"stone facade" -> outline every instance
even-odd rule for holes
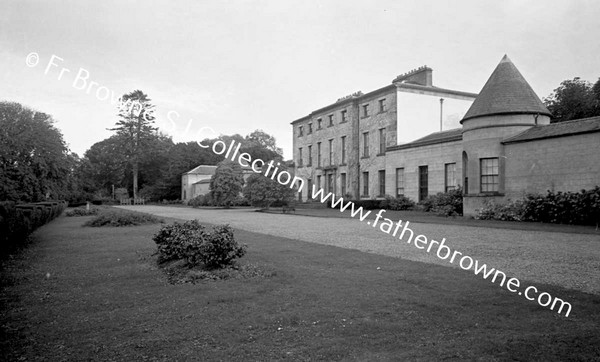
[[[388,166],[387,150],[398,143],[398,136],[402,131],[398,129],[399,112],[403,112],[403,122],[415,119],[398,107],[398,98],[408,94],[423,98],[440,97],[467,100],[467,107],[477,94],[443,89],[432,86],[432,70],[426,66],[396,77],[391,84],[366,94],[359,92],[340,99],[335,103],[312,112],[307,116],[292,122],[293,129],[294,159],[296,175],[309,181],[307,185],[318,185],[328,192],[343,196],[350,194],[352,198],[382,198],[387,194],[395,194],[390,191],[391,171],[396,169]],[[311,195],[310,187],[305,187],[298,199],[305,201]],[[435,123],[440,116],[436,113],[433,117]],[[321,162],[319,165],[319,150],[321,150]],[[330,155],[330,143],[333,149]],[[344,144],[345,151],[341,151]],[[329,125],[332,118],[333,124]]]
[[[360,188],[364,171],[369,173],[369,193],[375,192],[374,180],[377,175],[376,170],[385,170],[385,148],[396,143],[396,92],[394,86],[388,86],[367,94],[355,94],[340,100],[333,104],[315,111],[309,115],[293,122],[294,136],[294,159],[296,175],[309,181],[308,185],[316,185],[340,195],[351,194],[355,197],[362,194]],[[309,187],[305,187],[300,196],[301,200],[307,200],[310,195]],[[368,140],[366,153],[365,154],[364,139]],[[380,150],[380,142],[384,142]]]
[[[294,133],[294,160],[297,175],[313,182],[320,180],[320,187],[339,195],[349,192],[355,198],[381,198],[385,194],[394,196],[403,195],[418,202],[429,195],[459,187],[464,188],[464,215],[473,215],[488,201],[501,202],[522,197],[528,193],[544,193],[548,190],[557,191],[579,191],[600,185],[600,117],[550,124],[551,115],[511,61],[505,55],[478,95],[433,87],[430,68],[424,67],[397,77],[391,85],[365,95],[358,93],[312,113],[308,116],[292,122]],[[432,133],[411,142],[400,144],[399,139],[408,126],[432,121],[438,106],[440,127],[443,120],[443,105],[453,102],[452,110],[454,118],[463,111],[465,102],[470,107],[461,117],[460,126],[454,129]],[[341,137],[346,137],[346,162],[341,162]],[[380,150],[379,129],[385,129],[385,149]],[[332,138],[334,147],[332,162],[329,162],[329,142]],[[313,152],[313,163],[307,166],[309,146]],[[333,115],[336,123],[327,128],[329,115]],[[346,122],[340,122],[341,111],[347,111]],[[321,166],[317,162],[319,142],[321,146]],[[307,187],[301,195],[305,201],[309,191]],[[405,113],[411,104],[414,108],[413,113]],[[379,105],[383,99],[384,109],[380,112]],[[310,123],[313,128],[312,133],[307,133]],[[323,129],[317,129],[319,118]],[[368,152],[365,156],[365,139]]]

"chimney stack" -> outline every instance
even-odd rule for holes
[[[413,70],[412,70],[397,77],[393,81],[393,83],[397,82],[406,83],[416,84],[424,86],[432,86],[432,69],[425,65]]]

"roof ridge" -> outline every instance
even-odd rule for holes
[[[600,116],[590,116],[592,117],[587,117],[583,118],[573,119],[565,121],[558,122],[552,123],[549,125],[559,124],[570,123],[575,122],[592,120],[596,119],[600,119]]]

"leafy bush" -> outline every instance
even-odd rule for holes
[[[295,199],[297,190],[288,185],[284,185],[266,176],[266,168],[261,175],[256,173],[248,177],[243,192],[245,198],[253,206],[268,209],[271,207],[277,207],[286,206]],[[284,170],[286,169],[282,166],[279,166]]]
[[[225,161],[221,161],[215,171],[215,174],[211,177],[209,187],[213,201],[218,206],[222,206],[226,208],[231,207],[234,201],[241,193],[245,182],[242,174],[242,170],[239,164],[226,160]]]
[[[181,223],[177,222],[162,227],[159,231],[153,238],[156,243],[158,248],[159,262],[164,262],[174,260],[184,260],[190,267],[202,264],[208,269],[221,268],[231,264],[236,258],[240,258],[246,254],[246,245],[240,245],[235,241],[233,231],[229,225],[214,226],[212,229],[208,230],[196,220]]]
[[[174,260],[188,259],[186,258],[191,249],[193,249],[198,240],[203,240],[205,231],[205,227],[196,220],[192,220],[183,223],[175,222],[171,224],[163,226],[153,238],[158,248],[159,263]],[[192,263],[192,260],[187,261]]]
[[[524,221],[525,204],[521,199],[516,201],[509,201],[504,204],[500,204],[492,202],[486,201],[483,208],[478,210],[478,214],[474,218],[484,220],[492,220],[515,221]]]
[[[528,221],[569,224],[592,225],[600,225],[600,187],[596,186],[594,189],[577,192],[560,192],[547,191],[547,195],[535,194],[529,194],[524,199],[503,204],[493,204],[489,203],[479,210],[476,218],[485,219]]]
[[[112,226],[116,227],[125,226],[132,226],[157,223],[163,222],[163,220],[149,214],[129,211],[116,211],[112,210],[110,211],[103,211],[94,218],[86,222],[84,226],[98,227],[107,226]]]
[[[245,246],[239,246],[235,240],[234,237],[233,231],[229,225],[216,225],[211,231],[204,242],[200,244],[198,258],[209,268],[220,268],[231,263],[234,259],[239,258],[245,255],[246,251]]]
[[[90,207],[89,210],[85,207],[78,207],[80,208],[75,208],[71,210],[68,210],[65,215],[68,217],[89,216],[93,215],[97,215],[99,213],[100,209],[96,207]]]
[[[433,212],[443,216],[454,216],[463,214],[463,194],[462,189],[460,187],[445,193],[438,193],[427,198],[419,203],[425,212]]]
[[[200,195],[193,198],[188,202],[188,205],[193,207],[210,206],[214,206],[216,205],[214,201],[213,200],[212,195],[210,192],[204,195]]]
[[[237,207],[247,206],[251,206],[250,202],[244,197],[242,196],[237,196],[232,202],[232,206]]]
[[[404,196],[400,196],[394,197],[390,195],[385,195],[385,207],[381,207],[390,210],[409,210],[413,209],[415,205],[414,201]],[[382,202],[382,206],[384,206],[383,204]]]

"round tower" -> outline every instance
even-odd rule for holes
[[[502,198],[504,194],[504,172],[506,160],[502,141],[507,138],[518,134],[532,127],[546,125],[550,123],[551,114],[509,58],[505,55],[500,62],[461,121],[463,132],[463,186],[465,194],[465,215],[473,214],[475,209],[480,207],[486,198]]]

